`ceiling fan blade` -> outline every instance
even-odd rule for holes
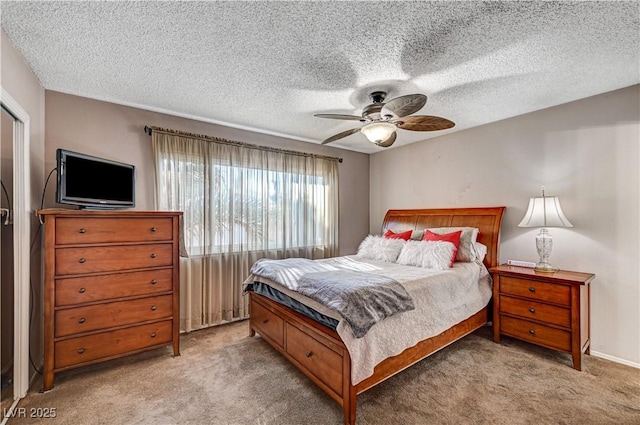
[[[381,142],[375,144],[378,146],[385,148],[391,146],[395,141],[397,136],[395,130],[387,139]]]
[[[345,120],[355,120],[359,121],[364,119],[360,116],[341,114],[314,114],[315,117],[334,119]]]
[[[427,96],[420,94],[412,94],[395,98],[384,104],[381,113],[382,116],[386,115],[390,115],[394,117],[403,117],[414,113],[421,109],[427,103]]]
[[[447,119],[435,116],[410,116],[397,121],[396,124],[400,129],[415,131],[434,131],[448,129],[454,127],[455,123]]]
[[[360,128],[354,128],[337,134],[330,137],[321,142],[322,145],[327,144],[335,141],[360,131]]]

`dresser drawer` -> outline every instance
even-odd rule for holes
[[[171,291],[173,287],[172,279],[173,275],[173,269],[164,269],[147,271],[119,273],[106,275],[56,279],[55,284],[55,296],[56,306],[64,306],[104,300]]]
[[[279,346],[284,348],[284,320],[254,300],[252,300],[250,307],[250,319],[252,327],[256,329],[258,333],[269,338],[279,345]]]
[[[343,357],[319,341],[305,333],[293,325],[286,323],[286,331],[287,335],[286,344],[286,352],[305,368],[337,394],[342,395],[343,374],[342,370],[343,366]]]
[[[506,276],[500,276],[500,293],[513,295],[546,302],[550,302],[555,304],[569,306],[570,304],[570,287],[564,285],[541,282],[533,280],[523,279]]]
[[[60,341],[55,343],[55,352],[54,369],[60,369],[82,363],[109,357],[113,357],[133,351],[171,342],[172,338],[172,320],[168,320],[160,322],[138,326]]]
[[[56,248],[55,260],[56,274],[60,276],[74,274],[115,271],[143,268],[171,266],[173,258],[172,251],[172,244],[147,244],[141,245],[106,246],[81,248]]]
[[[569,308],[560,307],[529,300],[509,297],[500,295],[500,312],[514,315],[529,319],[557,325],[570,328],[571,320],[571,313]]]
[[[150,241],[167,241],[172,240],[172,221],[170,217],[140,218],[84,217],[61,217],[56,220],[55,233],[55,241],[56,245],[77,244],[112,243]]]
[[[500,316],[502,333],[537,344],[564,351],[571,352],[571,333],[566,331],[535,323],[527,320],[518,319],[502,315]]]
[[[75,308],[58,310],[55,313],[55,336],[60,337],[85,332],[141,322],[172,317],[172,294],[124,301],[110,302]]]

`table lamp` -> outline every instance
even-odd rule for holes
[[[552,196],[545,196],[544,189],[542,185],[542,197],[530,198],[527,212],[517,227],[541,227],[540,232],[536,237],[536,246],[539,257],[539,261],[536,265],[535,270],[542,272],[554,272],[560,270],[549,263],[549,259],[553,244],[552,237],[547,227],[573,227],[562,211],[558,197]]]

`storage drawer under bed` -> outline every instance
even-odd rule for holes
[[[286,322],[286,352],[305,368],[337,394],[342,396],[343,372],[342,374],[343,362],[343,357],[322,343],[301,330],[297,327]]]
[[[270,339],[277,344],[280,348],[284,348],[284,320],[280,317],[265,307],[264,307],[252,297],[250,307],[250,321],[251,327],[255,329],[261,336],[266,337]]]

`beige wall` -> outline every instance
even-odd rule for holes
[[[524,214],[530,197],[540,195],[540,185],[546,185],[546,194],[559,196],[564,212],[575,227],[550,230],[555,240],[550,262],[564,269],[596,273],[592,288],[591,350],[598,355],[611,357],[640,366],[640,151],[640,85],[612,92],[372,155],[370,160],[371,212],[371,232],[378,231],[385,212],[390,208],[486,206],[503,205],[507,207],[502,228],[501,259],[538,260],[534,239],[539,230],[516,227]]]
[[[339,166],[340,182],[340,254],[352,254],[369,230],[369,155],[242,130],[188,119],[46,90],[46,170],[55,168],[55,149],[63,148],[136,165],[137,180],[136,185],[136,210],[154,209],[154,167],[150,139],[143,131],[145,125],[162,127],[257,144],[345,158]],[[55,206],[55,188],[47,189],[47,206]]]
[[[44,107],[45,97],[43,88],[24,60],[15,49],[3,30],[0,43],[1,57],[0,84],[19,105],[30,115],[30,171],[31,187],[30,191],[32,210],[38,210],[44,183],[44,144],[45,124]],[[35,292],[34,321],[31,327],[31,352],[35,362],[39,367],[42,363],[42,342],[43,334],[41,317],[42,317],[42,294],[40,239],[37,232],[39,223],[34,214],[31,225],[31,239],[35,242],[31,254],[31,280]]]

